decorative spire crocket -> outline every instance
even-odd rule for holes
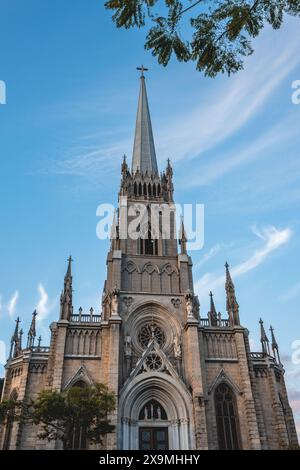
[[[274,333],[274,329],[271,325],[270,327],[271,335],[271,345],[274,357],[276,361],[280,364],[281,364],[281,360],[280,359],[278,343],[277,342]]]
[[[69,256],[68,261],[68,266],[66,274],[64,280],[64,288],[61,295],[60,302],[60,318],[62,319],[69,320],[72,314],[73,309],[72,300],[72,271],[71,269],[72,265],[72,261],[73,261],[71,256]]]
[[[187,254],[186,243],[187,245],[187,239],[184,224],[183,217],[181,217],[181,220],[179,234],[179,244],[181,248],[181,254]]]
[[[209,296],[210,294],[210,310],[208,315],[209,317],[209,321],[211,326],[218,326],[218,315],[215,306],[213,298],[213,294],[210,290]]]
[[[259,324],[260,322],[260,331],[261,339],[260,339],[262,346],[262,351],[265,355],[266,354],[270,355],[269,340],[266,334],[263,322],[264,321],[260,318]]]
[[[16,322],[16,324],[14,332],[11,338],[11,344],[9,358],[16,357],[19,355],[20,349],[20,344],[19,329],[19,325],[20,321],[19,317],[17,317]]]
[[[225,265],[226,273],[225,292],[226,290],[226,307],[228,314],[230,322],[234,325],[240,325],[239,312],[239,306],[236,297],[234,283],[233,283],[229,269],[229,265],[226,261]]]
[[[173,201],[173,194],[174,190],[173,181],[173,170],[170,161],[169,157],[167,160],[167,165],[165,174],[166,178],[166,187],[169,201]]]
[[[36,320],[37,312],[35,309],[32,315],[32,319],[30,327],[28,332],[27,339],[27,349],[33,348],[36,335]]]

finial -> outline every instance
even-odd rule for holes
[[[211,290],[209,294],[210,296],[210,310],[209,314],[210,322],[212,326],[218,326],[218,317],[215,306],[213,298],[213,294]]]
[[[136,70],[141,71],[141,76],[139,77],[144,78],[144,72],[150,70],[142,65],[141,66],[136,68],[138,69]]]
[[[71,254],[68,259],[68,266],[66,274],[64,278],[64,286],[60,301],[61,305],[60,312],[60,319],[69,320],[72,314],[73,309],[72,298],[73,289],[72,288],[72,271],[71,273],[72,264],[73,258],[72,260]]]
[[[15,327],[14,332],[11,338],[11,344],[9,356],[9,359],[11,359],[14,354],[15,357],[15,353],[18,346],[19,340],[19,326],[20,320],[18,316],[16,320],[15,319],[16,324]]]
[[[36,319],[37,313],[36,309],[35,309],[32,314],[32,319],[30,327],[28,333],[27,338],[27,349],[28,349],[34,346],[34,342],[36,335]]]
[[[277,342],[274,333],[274,329],[271,325],[270,327],[271,335],[271,345],[273,352],[274,357],[276,361],[280,364],[281,364],[281,360],[280,359],[278,343]]]
[[[276,340],[275,337],[274,333],[274,329],[271,325],[270,327],[271,335],[272,344],[272,348],[274,349],[278,349],[278,345]]]
[[[183,216],[181,214],[180,219],[181,219],[179,235],[179,244],[181,247],[181,254],[187,254],[187,246],[186,248],[187,243],[187,239],[185,231]]]
[[[264,323],[261,317],[259,321],[260,324],[261,336],[262,351],[264,354],[268,354],[270,355],[269,341],[265,331],[264,324]]]
[[[71,267],[73,259],[72,260],[71,254],[68,259],[68,266],[66,276],[71,276]]]
[[[124,153],[121,167],[121,169],[123,176],[126,176],[128,167],[127,164],[126,158],[127,160],[127,158],[125,154]]]
[[[226,290],[226,306],[230,323],[234,325],[240,325],[239,314],[239,306],[236,298],[235,289],[234,283],[233,283],[229,269],[229,265],[227,261],[226,261],[225,265],[226,273],[225,292]]]
[[[43,337],[39,336],[38,341],[38,348],[42,347],[41,346],[41,342],[42,338]]]

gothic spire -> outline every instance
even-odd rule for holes
[[[185,229],[184,224],[183,217],[181,217],[181,220],[179,234],[179,244],[181,247],[181,254],[185,254],[187,253],[186,246],[187,241]]]
[[[173,182],[172,177],[173,179],[173,170],[170,161],[169,157],[167,160],[167,165],[165,174],[166,178],[167,189],[168,197],[170,201],[173,201],[173,195],[174,189]]]
[[[218,324],[218,317],[215,306],[213,298],[213,294],[210,290],[210,307],[209,316],[210,324],[213,326],[217,326]]]
[[[34,346],[34,343],[36,335],[36,320],[37,312],[35,309],[32,315],[32,319],[30,327],[28,333],[27,338],[27,349],[28,349]]]
[[[230,320],[233,324],[238,325],[240,324],[239,315],[239,306],[236,297],[235,291],[235,287],[230,274],[228,262],[225,263],[226,275],[225,289],[226,293],[226,306],[228,314]]]
[[[68,261],[68,266],[65,278],[70,278],[72,274],[71,273],[72,261],[73,261],[71,256],[69,256]]]
[[[262,352],[265,354],[270,354],[269,344],[269,340],[266,334],[263,322],[263,321],[260,317],[260,322],[259,320],[260,326],[260,331],[261,339],[260,339],[262,346]]]
[[[279,353],[279,349],[278,344],[275,337],[274,333],[274,329],[271,325],[270,327],[271,335],[271,345],[273,353],[275,360],[277,360],[279,364],[281,363]]]
[[[61,319],[69,320],[72,313],[73,306],[72,305],[72,261],[73,261],[71,256],[69,256],[68,261],[68,265],[66,274],[64,280],[64,288],[61,295],[60,302],[61,303],[60,316]]]
[[[17,317],[15,329],[13,334],[11,338],[11,346],[10,351],[9,358],[17,356],[19,351],[19,340],[20,342],[19,333],[19,325],[20,321],[19,317]]]
[[[142,73],[146,70],[143,66],[137,69],[141,70],[140,83],[140,90],[136,123],[134,144],[132,162],[132,172],[134,173],[138,170],[142,173],[146,173],[146,171],[150,174],[158,173],[155,149],[152,128],[149,109],[146,89],[144,73]]]
[[[22,350],[22,344],[23,330],[21,329],[19,333],[19,342],[18,347],[19,345],[19,350]]]

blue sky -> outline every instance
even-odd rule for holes
[[[1,0],[0,59],[0,77],[7,85],[7,105],[0,105],[0,203],[1,207],[0,282],[0,340],[8,343],[14,327],[14,318],[19,314],[26,333],[33,309],[39,308],[39,329],[46,345],[49,340],[48,324],[58,318],[58,300],[69,253],[74,257],[74,307],[99,310],[108,244],[96,238],[96,208],[101,203],[116,203],[119,186],[121,156],[125,153],[131,158],[139,84],[136,66],[143,63],[149,67],[147,84],[156,148],[160,169],[164,168],[166,160],[170,156],[174,169],[175,198],[178,203],[198,202],[205,204],[205,243],[202,250],[193,252],[195,286],[201,302],[201,313],[205,318],[208,308],[208,292],[212,288],[218,311],[226,311],[223,281],[224,261],[228,260],[235,281],[242,323],[249,328],[253,350],[259,349],[258,320],[262,315],[267,329],[272,323],[286,366],[286,378],[300,431],[300,365],[292,360],[292,343],[300,338],[299,302],[300,298],[300,161],[298,157],[299,141],[300,105],[291,104],[292,82],[300,79],[299,22],[289,18],[281,30],[275,32],[267,28],[254,43],[256,53],[246,61],[244,71],[230,78],[225,76],[209,79],[195,71],[193,64],[179,64],[173,61],[164,69],[143,49],[144,31],[117,31],[100,1]]]

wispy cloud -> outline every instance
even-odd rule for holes
[[[37,305],[36,304],[36,309],[38,313],[37,320],[40,322],[44,320],[47,316],[49,312],[49,305],[48,303],[49,297],[42,283],[39,283],[38,286],[39,299]]]
[[[300,282],[297,283],[291,286],[282,293],[278,298],[281,301],[287,301],[292,300],[299,296],[300,298]]]
[[[195,175],[195,171],[191,174],[187,174],[185,178],[181,180],[183,184],[187,184],[194,187],[205,186],[221,178],[227,173],[241,165],[270,154],[266,150],[276,149],[279,145],[291,140],[295,136],[299,135],[298,124],[298,116],[296,115],[291,118],[290,117],[276,124],[268,130],[247,145],[227,153],[222,152],[214,156],[213,160],[210,160],[206,163],[201,162],[201,171]]]
[[[274,36],[274,31],[266,29],[258,41],[255,55],[247,60],[245,70],[228,79],[224,77],[211,83],[211,92],[208,99],[206,95],[200,98],[201,104],[193,107],[187,111],[180,112],[172,122],[168,117],[167,124],[163,121],[160,130],[155,136],[157,154],[165,158],[171,154],[173,161],[184,162],[188,159],[193,159],[214,148],[236,133],[259,113],[273,93],[286,77],[300,62],[296,41],[288,39],[294,38],[298,27],[295,22],[291,22],[277,37],[279,47],[273,48]],[[52,162],[51,166],[42,171],[60,174],[94,177],[108,173],[112,173],[114,169],[119,164],[121,155],[131,150],[133,139],[132,129],[123,129],[112,136],[97,136],[95,145],[86,145],[87,140],[84,134],[81,139],[84,144],[75,145],[64,155]],[[265,147],[268,143],[264,143],[262,138],[251,150],[227,161],[224,167],[219,166],[219,171],[223,172],[238,163],[238,159],[249,159],[256,151]],[[266,67],[266,55],[269,63]]]
[[[212,246],[210,250],[206,253],[203,256],[200,260],[201,261],[197,262],[194,266],[194,269],[195,271],[201,267],[204,264],[218,253],[221,249],[221,244],[214,244],[216,245]]]
[[[105,173],[112,172],[115,166],[120,165],[121,157],[124,153],[124,150],[128,148],[129,144],[129,140],[123,140],[116,143],[97,144],[85,146],[75,146],[67,153],[72,153],[66,158],[52,161],[50,166],[43,169],[43,173],[53,173],[65,175],[88,176],[92,178],[96,177],[99,178]]]
[[[284,229],[280,230],[277,229],[273,226],[269,226],[260,230],[253,228],[254,233],[266,243],[260,250],[255,251],[253,255],[249,259],[242,263],[232,269],[232,275],[237,277],[255,268],[261,264],[265,260],[269,254],[283,245],[287,243],[290,239],[292,235],[292,230],[288,227]]]
[[[280,37],[280,48],[273,48],[273,52],[270,52],[270,38],[274,38],[274,31],[267,32],[259,43],[255,56],[251,57],[245,70],[226,82],[223,80],[219,82],[212,99],[184,115],[180,114],[179,119],[168,127],[168,132],[163,128],[158,139],[160,146],[160,153],[171,154],[174,160],[185,160],[189,158],[194,158],[215,147],[238,131],[262,109],[274,91],[285,78],[300,62],[300,57],[297,53],[297,45],[288,40],[289,32],[286,28],[285,34]],[[293,32],[297,25],[291,22],[291,29]],[[266,50],[268,50],[268,66],[266,66]]]
[[[16,290],[9,301],[7,306],[7,310],[9,314],[10,317],[12,317],[15,313],[19,296],[19,294],[18,290]]]
[[[234,278],[236,278],[256,268],[274,251],[278,249],[289,241],[292,235],[292,230],[288,227],[282,230],[278,229],[273,226],[267,226],[260,230],[254,226],[252,229],[254,234],[262,240],[264,241],[264,245],[259,250],[255,250],[253,254],[249,256],[246,260],[231,268],[231,273]],[[205,296],[211,290],[219,289],[225,283],[225,275],[216,273],[207,273],[199,279],[195,284],[195,290]]]

